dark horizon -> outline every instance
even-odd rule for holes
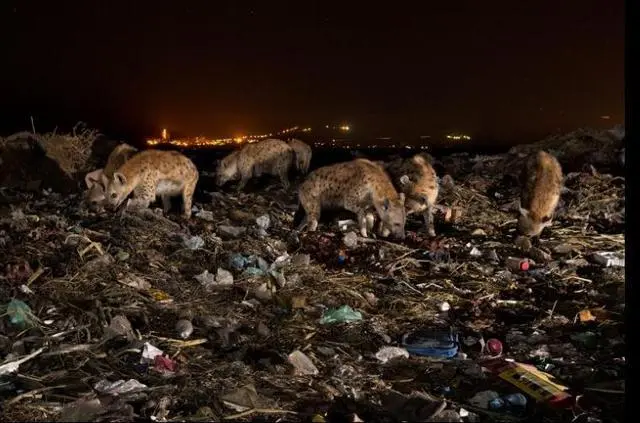
[[[296,124],[317,126],[322,124],[348,122],[361,137],[452,131],[473,134],[474,139],[505,145],[533,141],[553,133],[565,133],[581,127],[608,128],[624,123],[624,2],[570,1],[560,3],[544,1],[526,5],[500,1],[481,4],[466,2],[458,7],[443,5],[383,9],[346,5],[336,8],[309,3],[291,8],[275,5],[215,5],[165,6],[156,2],[150,8],[133,2],[125,9],[99,4],[24,4],[6,1],[0,8],[7,21],[3,27],[7,34],[6,73],[10,84],[0,100],[3,115],[0,126],[3,135],[30,128],[33,115],[37,131],[68,130],[80,120],[112,137],[138,140],[158,136],[162,128],[192,136],[220,137],[269,132]]]

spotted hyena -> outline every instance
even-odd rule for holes
[[[531,237],[539,235],[544,228],[551,225],[554,213],[558,203],[563,185],[563,175],[561,166],[556,157],[544,151],[540,150],[527,158],[520,178],[521,190],[519,210],[520,214],[517,226],[518,232],[522,235]]]
[[[433,219],[434,210],[439,192],[439,186],[436,172],[428,159],[423,155],[419,154],[405,160],[401,159],[397,159],[388,163],[377,162],[378,165],[383,166],[386,171],[389,175],[395,188],[406,195],[405,207],[408,215],[416,213],[421,213],[424,220],[426,232],[431,236],[435,236],[435,231]],[[390,232],[389,228],[386,228],[383,222],[380,222],[380,234],[386,237]]]
[[[84,198],[89,207],[94,210],[101,210],[106,204],[106,195],[105,190],[109,180],[115,171],[134,155],[138,152],[138,149],[128,144],[124,143],[115,147],[110,154],[104,168],[98,169],[89,173],[85,177],[85,181],[87,188]]]
[[[367,230],[372,224],[367,217],[367,212],[373,209],[395,237],[403,239],[405,235],[405,194],[397,192],[387,174],[377,165],[366,159],[357,159],[350,161],[322,167],[311,172],[299,188],[298,194],[300,206],[293,221],[299,231],[306,226],[309,231],[316,231],[322,209],[345,209],[357,214],[360,231],[363,237],[367,237]]]
[[[310,146],[302,141],[297,139],[292,139],[287,142],[291,146],[295,153],[296,161],[296,167],[301,174],[305,175],[308,173],[312,156],[312,150]]]
[[[285,189],[288,189],[290,185],[288,177],[288,173],[295,162],[295,152],[286,142],[276,139],[267,139],[254,143],[250,143],[233,152],[221,160],[218,165],[216,178],[218,187],[224,185],[226,182],[241,179],[236,190],[241,191],[252,177],[259,177],[263,175],[269,175],[278,176]]]
[[[171,203],[170,198],[181,194],[183,201],[183,216],[188,219],[191,215],[192,199],[199,177],[198,170],[193,162],[183,154],[175,151],[146,150],[134,156],[116,170],[108,183],[106,191],[109,204],[112,208],[116,208],[133,192],[134,198],[127,201],[127,207],[134,207],[147,208],[159,195],[162,199],[164,214],[168,213]]]

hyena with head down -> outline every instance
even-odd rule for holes
[[[561,166],[556,157],[541,150],[528,157],[520,177],[521,189],[517,230],[522,235],[530,237],[538,236],[544,228],[552,224],[553,215],[558,204],[563,185],[563,175]]]
[[[297,139],[290,139],[287,143],[291,146],[295,153],[296,161],[296,167],[301,174],[305,175],[308,173],[312,156],[312,150],[310,146],[302,141]]]
[[[436,173],[429,160],[419,153],[409,159],[397,159],[389,163],[379,162],[374,162],[379,166],[385,170],[389,175],[394,186],[399,192],[403,192],[406,196],[405,206],[407,214],[422,213],[425,225],[425,229],[430,236],[435,236],[435,231],[433,219],[433,214],[439,191],[439,187]],[[380,221],[378,233],[384,237],[389,235],[390,229],[385,226],[384,222]]]
[[[134,207],[147,208],[159,195],[162,200],[164,213],[167,214],[171,205],[170,197],[181,195],[183,200],[183,216],[188,219],[191,215],[193,195],[199,178],[198,170],[193,162],[183,154],[175,151],[146,150],[134,156],[115,171],[108,183],[106,191],[108,204],[113,208],[117,208],[132,193],[135,198],[127,200],[127,207]]]
[[[115,147],[110,154],[104,168],[98,169],[89,173],[85,177],[85,181],[87,188],[84,198],[89,207],[94,210],[102,209],[107,203],[105,190],[109,180],[111,179],[115,171],[134,155],[138,153],[138,149],[130,145],[124,143]]]
[[[279,177],[280,181],[286,190],[290,185],[288,177],[289,170],[295,162],[295,152],[286,142],[276,139],[267,139],[254,143],[250,143],[235,151],[228,155],[219,162],[216,174],[216,181],[218,186],[222,186],[229,181],[240,179],[237,189],[239,191],[243,189],[252,177],[259,177],[263,175],[271,175]]]
[[[319,168],[310,173],[303,183],[299,186],[298,195],[300,204],[293,221],[299,231],[306,226],[309,231],[316,231],[322,209],[345,209],[357,214],[361,235],[367,238],[367,230],[373,222],[368,222],[367,211],[373,209],[389,229],[395,238],[404,239],[405,233],[405,195],[396,191],[387,174],[377,165],[366,159],[356,159],[351,161],[340,163]]]

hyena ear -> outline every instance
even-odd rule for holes
[[[402,185],[406,185],[410,183],[410,179],[408,175],[404,175],[400,178],[400,182]]]
[[[389,208],[390,202],[388,198],[385,198],[384,203],[383,201],[383,206],[384,210],[388,210]]]
[[[103,175],[103,169],[98,169],[96,170],[88,173],[85,177],[85,185],[86,183],[88,189],[92,188],[95,184],[99,182],[99,181]]]
[[[520,216],[521,214],[523,217],[527,217],[529,214],[528,210],[525,209],[520,206],[519,207]]]
[[[405,200],[405,193],[403,192],[399,194],[399,199],[402,204],[404,204]]]
[[[119,172],[115,172],[113,176],[115,182],[116,182],[121,185],[125,185],[127,181],[125,175]]]

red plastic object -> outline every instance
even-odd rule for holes
[[[524,259],[521,263],[520,261],[520,270],[525,271],[527,271],[529,268],[529,262],[525,260]]]
[[[503,351],[503,346],[500,340],[493,338],[492,338],[487,341],[486,346],[487,350],[490,354],[490,355],[495,357],[501,355]]]

